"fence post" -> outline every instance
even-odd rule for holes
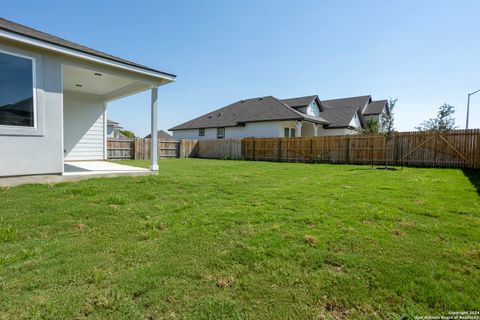
[[[345,140],[346,150],[346,164],[349,164],[350,150],[350,139],[348,136]]]
[[[255,138],[252,138],[252,160],[256,161],[255,160],[255,151],[256,147]]]
[[[393,144],[393,149],[392,164],[398,165],[398,143],[399,139],[398,134],[395,134],[395,138]]]
[[[278,140],[278,161],[281,162],[282,160],[282,155],[281,150],[282,140],[280,137]]]
[[[374,147],[372,143],[371,145],[371,165],[373,169],[374,166]]]
[[[310,157],[309,155],[310,162],[313,162],[313,138],[310,138],[310,151],[309,149]]]
[[[473,168],[480,169],[480,131],[477,130],[476,143],[476,164]]]

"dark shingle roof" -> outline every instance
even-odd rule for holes
[[[106,59],[142,69],[159,73],[172,77],[176,77],[177,76],[142,65],[105,53],[84,46],[37,30],[2,18],[0,18],[0,30],[4,30],[10,32],[46,42],[66,48],[71,49]]]
[[[267,97],[244,100],[239,101],[196,118],[174,127],[168,130],[178,130],[204,128],[219,127],[230,127],[249,122],[254,122],[280,120],[306,120],[314,122],[326,124],[328,122],[321,118],[308,116],[295,110],[276,98],[268,95]]]
[[[327,107],[321,112],[321,116],[325,119],[330,123],[327,128],[344,128],[349,126],[354,116],[359,110],[359,106],[352,106],[348,107],[339,107],[335,108]]]
[[[298,98],[282,99],[281,101],[293,108],[297,108],[306,106],[310,105],[311,102],[318,98],[316,95],[311,95],[313,96],[297,97]]]
[[[157,133],[157,135],[158,139],[163,140],[173,140],[173,137],[167,132],[163,130],[159,130]],[[151,133],[144,137],[147,138],[151,138]]]
[[[321,102],[324,107],[336,108],[347,107],[355,107],[363,109],[364,106],[371,101],[371,96],[369,95],[365,95],[367,96],[361,96],[344,98],[327,100],[322,100]]]
[[[363,115],[377,115],[381,114],[385,107],[388,101],[386,100],[379,100],[377,101],[372,101],[372,102],[368,104],[363,113]]]

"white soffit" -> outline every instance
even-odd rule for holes
[[[101,72],[97,72],[87,69],[85,69],[68,65],[63,65],[63,82],[64,90],[98,95],[102,96],[135,83],[133,80],[126,78]]]

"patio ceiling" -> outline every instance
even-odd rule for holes
[[[151,85],[147,83],[139,81],[135,79],[107,73],[103,71],[98,71],[87,68],[83,68],[66,64],[63,67],[63,84],[64,90],[68,91],[91,94],[101,96],[106,102],[149,89]]]

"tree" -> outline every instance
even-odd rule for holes
[[[135,138],[135,134],[131,131],[127,130],[121,130],[120,133],[122,133],[125,137],[130,138]]]
[[[396,103],[399,100],[390,98],[386,106],[386,111],[382,116],[382,120],[384,131],[383,133],[385,142],[385,168],[388,169],[388,165],[387,148],[388,144],[393,138],[395,130],[394,125],[394,110]]]
[[[380,131],[380,127],[378,119],[377,119],[373,117],[371,118],[369,118],[365,123],[364,127],[361,131],[361,133],[368,134],[379,133]]]
[[[428,120],[421,123],[416,129],[420,131],[441,131],[452,130],[456,128],[455,123],[455,119],[453,116],[455,112],[455,107],[446,103],[439,107],[436,118],[431,118]]]

